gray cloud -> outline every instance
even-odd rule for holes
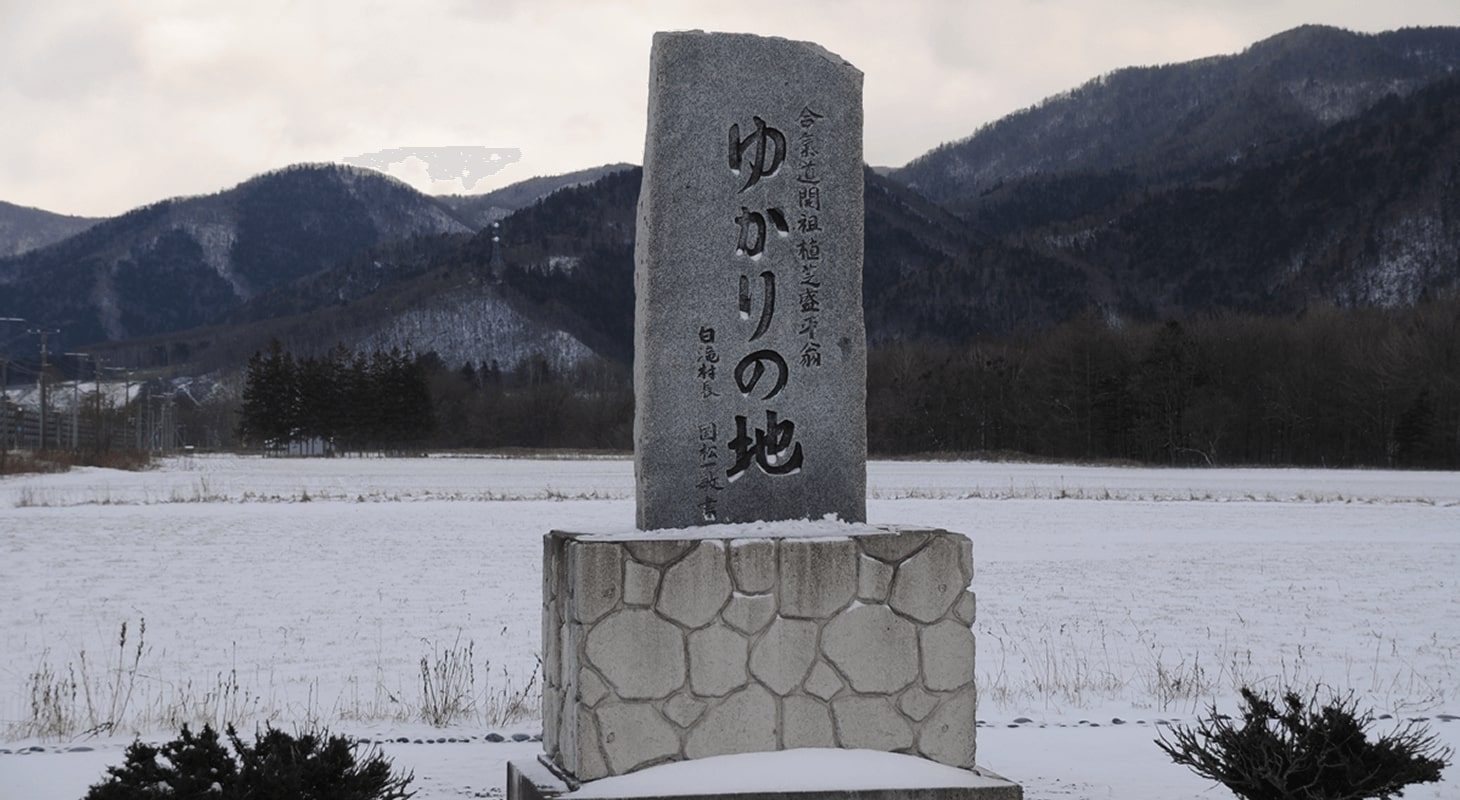
[[[139,0],[124,4],[0,1],[0,110],[0,199],[71,213],[114,214],[167,196],[216,191],[262,171],[301,161],[326,161],[392,148],[459,146],[518,149],[522,159],[477,183],[481,191],[532,176],[642,158],[648,47],[655,29],[737,30],[815,40],[863,69],[866,76],[866,156],[872,163],[896,165],[992,120],[1120,66],[1180,61],[1235,50],[1300,23],[1319,22],[1372,31],[1422,24],[1460,24],[1460,7],[1451,0],[1411,0],[1405,4],[1335,3],[1330,0],[1229,0],[1220,4],[1158,0],[914,0],[896,5],[876,0],[800,0],[784,15],[714,2],[539,0],[531,3],[428,0],[417,3],[261,0],[246,4],[201,4],[184,0]]]
[[[83,28],[70,30],[45,42],[38,43],[38,57],[24,61],[8,72],[15,88],[24,95],[47,104],[85,102],[103,99],[118,87],[135,78],[140,66],[140,60],[131,43],[102,26],[93,24]]]

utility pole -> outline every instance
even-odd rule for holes
[[[88,358],[89,354],[77,352],[67,352],[63,354],[77,359],[76,372],[73,376],[73,401],[71,419],[71,447],[73,451],[80,451],[79,424],[79,386],[83,363],[83,359]]]
[[[39,398],[39,434],[37,451],[42,451],[46,450],[45,436],[46,432],[47,398],[45,375],[48,364],[47,359],[47,336],[58,333],[59,329],[37,329],[29,330],[29,334],[40,336],[40,368],[38,376]]]
[[[8,368],[9,356],[8,349],[0,355],[0,423],[4,429],[0,431],[0,461],[3,461],[3,455],[9,449],[8,445],[13,434],[15,426],[10,416],[8,394]],[[0,323],[25,323],[23,318],[6,317],[0,319]],[[3,343],[8,346],[8,339]]]
[[[93,374],[95,386],[94,397],[94,410],[92,428],[93,449],[98,453],[105,449],[102,444],[102,433],[104,427],[102,423],[102,396],[103,388],[101,378],[102,362],[99,356],[93,354]]]
[[[8,397],[8,354],[0,355],[0,426],[4,426],[0,431],[0,466],[3,466],[6,454],[10,448],[10,440],[15,424],[11,419],[10,404]]]
[[[106,449],[110,449],[113,444],[117,444],[124,450],[133,448],[132,438],[128,434],[128,416],[130,408],[131,367],[102,366],[113,373],[121,372],[124,380],[124,390],[120,408],[116,408],[110,389],[108,395],[112,413],[108,415],[110,419],[119,423],[119,430],[114,430],[110,424],[106,428],[107,432]],[[102,414],[98,405],[98,418]]]
[[[127,438],[127,426],[130,416],[127,412],[132,411],[130,390],[131,380],[131,368],[125,368],[125,374],[123,412],[123,431],[122,431],[124,442]],[[136,425],[133,425],[133,435],[131,444],[135,450],[140,450],[140,434],[136,432]]]
[[[0,426],[4,426],[0,431],[0,460],[3,460],[3,455],[8,449],[10,431],[13,426],[10,420],[8,393],[8,354],[0,354]]]
[[[175,450],[177,446],[176,405],[175,400],[177,391],[175,387],[169,391],[164,408],[164,451],[169,452]]]

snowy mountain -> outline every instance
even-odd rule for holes
[[[594,355],[627,361],[631,350],[633,221],[639,170],[611,171],[589,186],[564,186],[493,227],[474,234],[420,236],[364,248],[327,267],[279,284],[235,305],[211,325],[92,346],[111,363],[203,371],[235,368],[275,337],[296,355],[321,354],[340,344],[357,351],[396,348],[434,354],[453,367],[468,363],[510,368],[538,356],[555,369],[571,367]]]
[[[1371,35],[1309,24],[1260,41],[1239,54],[1168,65],[1123,68],[987,125],[962,141],[944,144],[890,174],[935,201],[957,207],[1014,179],[1119,170],[1149,178],[1186,178],[1241,162],[1257,165],[1286,154],[1291,142],[1353,118],[1385,97],[1403,96],[1460,68],[1460,28],[1406,29]]]
[[[59,346],[159,334],[217,322],[235,307],[278,285],[328,267],[366,246],[424,235],[471,232],[447,208],[394,179],[373,171],[334,165],[304,165],[268,173],[215,195],[166,200],[105,221],[63,241],[0,261],[0,315],[21,316],[60,328]]]
[[[1092,308],[1107,316],[1141,319],[1178,319],[1218,309],[1285,315],[1323,304],[1351,307],[1408,305],[1428,295],[1460,289],[1460,150],[1460,77],[1440,79],[1405,96],[1391,96],[1352,119],[1286,142],[1284,154],[1260,163],[1240,162],[1213,169],[1198,178],[1150,181],[1128,171],[1065,173],[1033,176],[1008,183],[959,208],[979,243],[963,255],[951,253],[878,297],[905,314],[923,304],[918,314],[934,337],[953,342],[979,332],[1043,326]],[[1030,264],[990,278],[1000,261],[989,248],[996,242],[1025,255]]]
[[[40,248],[78,233],[97,223],[98,219],[63,215],[0,201],[0,258],[16,255]]]
[[[364,348],[401,346],[466,360],[509,364],[538,353],[553,363],[574,363],[590,351],[571,334],[536,321],[543,313],[519,314],[524,302],[504,294],[499,273],[481,285],[449,290],[431,278],[421,290],[403,285],[445,265],[465,261],[491,269],[492,231],[468,247],[474,232],[524,207],[631,167],[608,165],[559,176],[538,177],[480,196],[428,197],[379,172],[340,165],[300,165],[265,174],[216,195],[168,200],[130,212],[49,247],[0,260],[0,315],[22,316],[62,329],[54,344],[64,348],[84,345],[127,357],[129,363],[173,364],[213,347],[210,363],[221,367],[218,354],[250,353],[276,331],[298,339],[298,353],[327,349],[339,341]],[[581,263],[581,255],[546,254],[541,265],[521,264],[528,271]],[[485,316],[466,306],[467,295],[495,310]],[[370,319],[360,319],[348,305],[373,308]],[[632,245],[631,215],[626,242]]]
[[[899,320],[912,308],[924,333],[948,342],[981,332],[1042,327],[1092,307],[1109,318],[1174,319],[1217,309],[1289,314],[1316,305],[1391,306],[1460,287],[1457,173],[1460,169],[1460,28],[1411,29],[1370,36],[1307,25],[1256,44],[1239,54],[1168,66],[1124,69],[999,121],[963,141],[941,147],[890,174],[964,222],[977,243],[964,254],[951,253],[876,295]],[[989,249],[995,242],[1014,249],[1023,263],[1000,275],[1001,254]]]

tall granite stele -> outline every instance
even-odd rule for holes
[[[646,530],[756,521],[819,518],[830,513],[847,522],[865,522],[865,339],[862,314],[863,198],[861,72],[816,45],[742,35],[680,33],[656,35],[651,63],[648,130],[636,245],[635,448],[639,527]]]
[[[863,199],[861,72],[815,44],[739,34],[657,33],[651,57],[648,129],[636,244],[636,438],[637,530],[618,532],[551,532],[543,547],[544,753],[541,763],[509,764],[509,797],[536,798],[665,763],[722,755],[808,748],[868,749],[904,754],[960,769],[956,792],[941,788],[926,797],[1020,798],[1020,787],[976,769],[972,544],[960,533],[866,525],[865,342],[862,311]]]

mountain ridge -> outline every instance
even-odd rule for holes
[[[0,261],[0,283],[6,290],[0,301],[0,312],[36,318],[24,311],[47,307],[50,324],[66,325],[65,340],[71,343],[149,335],[209,323],[231,307],[276,284],[322,268],[366,245],[418,235],[470,230],[445,208],[400,182],[374,171],[336,165],[299,165],[271,171],[214,194],[164,200],[102,221],[73,237]]]
[[[1305,25],[1256,42],[1240,53],[1166,65],[1121,68],[985,125],[964,139],[943,144],[894,171],[891,176],[942,204],[967,202],[1004,181],[1035,175],[1098,169],[1120,169],[1169,175],[1197,173],[1230,160],[1267,160],[1287,140],[1351,117],[1391,93],[1404,94],[1437,77],[1460,69],[1460,28],[1409,28],[1377,34],[1361,34],[1325,26]]]
[[[1241,53],[1174,65],[1120,69],[1012,116],[957,143],[943,145],[891,174],[867,167],[864,291],[870,345],[925,339],[956,344],[983,335],[1047,328],[1091,309],[1107,320],[1176,318],[1226,309],[1290,315],[1313,305],[1406,303],[1458,287],[1460,177],[1460,28],[1416,29],[1371,35],[1308,25],[1256,43]],[[41,251],[0,260],[0,284],[9,290],[48,265],[47,291],[82,300],[56,305],[56,319],[94,314],[93,342],[124,333],[137,343],[106,346],[139,362],[160,349],[167,361],[225,351],[230,324],[251,342],[276,332],[332,348],[336,336],[370,347],[416,342],[465,363],[515,358],[537,346],[561,360],[599,356],[623,362],[632,358],[632,255],[639,168],[617,164],[525,182],[479,198],[431,198],[365,169],[321,177],[318,164],[273,171],[223,193],[228,200],[193,205],[190,197],[143,207]],[[1083,135],[1102,145],[1054,167],[970,183],[948,154],[968,142],[993,153],[1025,124],[1052,125],[1046,139],[1058,145]],[[191,274],[190,305],[140,310],[120,285],[142,260],[156,286]],[[1219,99],[1178,114],[1157,114],[1182,87],[1196,85]],[[943,169],[936,182],[903,183],[913,166]],[[1035,149],[1004,159],[1028,165],[1059,151]],[[501,325],[469,325],[473,304]],[[150,230],[145,247],[119,234]],[[930,195],[929,184],[948,188],[947,200]],[[1123,144],[1119,135],[1135,128],[1142,134]],[[1232,154],[1230,141],[1257,142]]]
[[[0,259],[41,248],[79,233],[97,223],[101,219],[67,215],[38,208],[23,206],[0,200]]]

